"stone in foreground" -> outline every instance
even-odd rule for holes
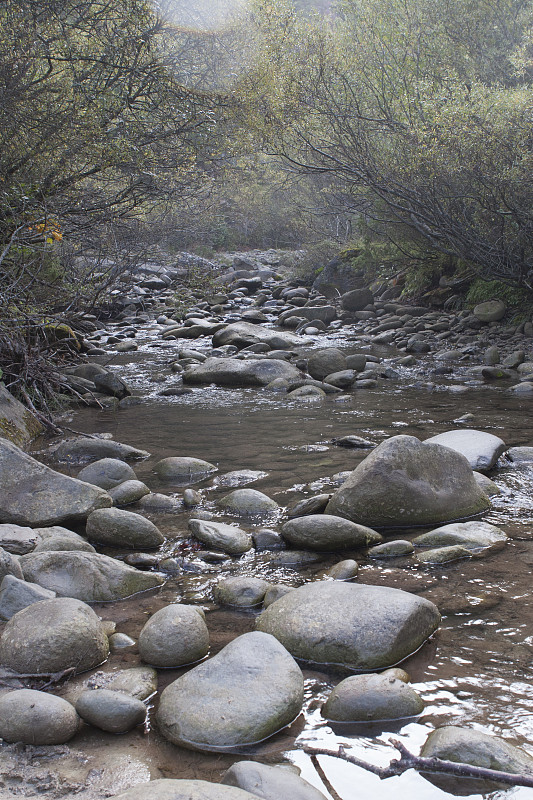
[[[419,715],[424,709],[424,702],[418,693],[403,681],[389,675],[366,674],[350,676],[337,685],[332,691],[322,709],[322,715],[329,720],[339,722],[370,722],[402,719]]]
[[[484,472],[488,471],[494,467],[498,459],[506,450],[506,444],[502,439],[492,434],[472,429],[465,429],[445,432],[427,439],[426,443],[440,444],[458,452],[465,456],[473,470]]]
[[[80,720],[73,706],[64,699],[44,692],[28,689],[19,689],[0,696],[0,738],[7,742],[19,742],[32,745],[55,745],[62,744],[70,740],[77,732]]]
[[[95,509],[112,506],[112,500],[105,491],[92,485],[59,473],[32,458],[6,439],[0,439],[0,485],[2,489],[0,496],[0,522],[35,527],[58,524],[66,520],[83,520]]]
[[[119,734],[127,732],[145,721],[147,710],[143,702],[123,692],[106,689],[95,689],[82,692],[76,703],[75,708],[80,717],[90,724],[102,730],[112,733]]]
[[[223,784],[234,786],[250,792],[263,800],[281,800],[285,798],[292,800],[325,800],[325,796],[321,792],[298,775],[290,768],[278,766],[272,766],[252,761],[242,761],[234,764],[227,770],[222,779]]]
[[[390,438],[381,444],[357,466],[344,483],[333,495],[326,509],[326,513],[347,518],[359,524],[374,528],[442,524],[470,517],[485,511],[490,505],[489,499],[478,486],[469,463],[464,456],[446,447],[434,443],[420,442],[416,437],[401,435]]]
[[[144,662],[159,668],[172,668],[196,662],[206,656],[209,650],[209,635],[202,609],[196,607],[175,603],[162,608],[152,615],[141,630],[138,641],[139,653]]]
[[[257,743],[271,736],[292,722],[301,711],[303,699],[303,676],[297,664],[285,649],[274,637],[257,631],[239,636],[215,656],[194,668],[168,686],[162,694],[157,716],[157,721],[162,734],[173,743],[195,750],[225,750]]]
[[[122,562],[101,554],[76,551],[53,551],[32,554],[22,557],[21,562],[25,578],[55,592],[60,596],[77,598],[86,602],[104,602],[124,599],[138,593],[161,585],[165,580],[156,573],[144,572],[128,566]]]
[[[425,599],[398,589],[360,584],[327,581],[309,584],[293,590],[269,606],[259,617],[257,628],[276,637],[294,657],[320,665],[341,665],[357,671],[384,669],[402,661],[418,649],[438,627],[440,615],[436,606]]]
[[[15,614],[7,623],[0,639],[0,664],[20,673],[52,673],[61,671],[72,667],[78,673],[95,667],[107,659],[109,651],[108,639],[105,633],[100,620],[91,608],[83,602],[69,598],[54,598],[33,604]]]
[[[257,795],[240,789],[199,780],[159,779],[146,783],[140,784],[115,797],[115,800],[257,800]]]

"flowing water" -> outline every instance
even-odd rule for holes
[[[360,567],[357,580],[420,592],[438,604],[444,619],[434,637],[402,665],[427,705],[421,718],[390,726],[335,730],[320,717],[320,706],[330,690],[345,675],[305,670],[306,702],[304,712],[289,729],[246,753],[191,753],[164,742],[155,729],[115,737],[87,728],[74,744],[85,756],[84,769],[94,771],[95,786],[105,779],[105,755],[112,752],[128,778],[189,777],[218,781],[228,765],[247,756],[273,764],[287,759],[302,768],[302,775],[329,796],[309,756],[300,749],[306,744],[335,748],[343,742],[358,756],[381,766],[397,755],[388,741],[395,736],[416,753],[432,728],[446,723],[465,725],[498,735],[533,752],[532,676],[533,638],[533,609],[531,601],[533,554],[533,470],[513,468],[503,462],[493,477],[502,490],[485,519],[503,528],[511,538],[503,551],[439,567],[422,566],[407,558],[371,561],[359,553],[328,556],[304,568],[271,566],[268,553],[251,553],[215,566],[198,561],[187,534],[188,512],[152,516],[168,538],[164,552],[186,554],[199,571],[172,578],[159,590],[119,603],[96,607],[100,616],[117,621],[117,629],[136,637],[149,614],[178,598],[205,606],[213,654],[238,634],[254,629],[256,614],[216,608],[210,600],[210,587],[221,577],[233,574],[252,574],[295,586],[323,574],[326,568],[342,558],[356,557]],[[81,432],[110,432],[115,439],[150,451],[153,458],[134,465],[137,475],[153,489],[168,492],[151,470],[156,460],[173,455],[198,457],[218,465],[220,475],[238,469],[260,470],[265,475],[251,485],[272,497],[284,508],[311,494],[331,490],[338,483],[337,473],[352,469],[369,452],[333,446],[332,438],[354,433],[377,442],[401,432],[423,439],[457,426],[452,422],[469,411],[475,416],[468,426],[498,434],[509,445],[533,445],[533,424],[528,399],[520,399],[502,389],[473,385],[462,391],[460,370],[446,383],[435,385],[419,371],[402,369],[400,381],[385,382],[378,390],[359,390],[345,400],[330,396],[319,402],[292,402],[283,395],[256,390],[204,388],[179,397],[159,397],[160,389],[176,381],[167,367],[183,343],[161,343],[148,330],[138,352],[114,357],[110,363],[146,400],[145,404],[116,412],[86,408],[70,414],[70,425]],[[361,769],[324,755],[318,760],[341,800],[361,798],[436,800],[450,795],[412,771],[384,781]],[[214,501],[228,491],[212,479],[194,486],[202,493],[202,509],[217,514]],[[318,338],[317,346],[342,346],[348,353],[366,349],[345,334]],[[136,654],[113,655],[107,669],[115,669],[139,663]],[[491,797],[533,797],[532,789],[516,788],[492,792]],[[180,671],[160,672],[160,687],[174,679]],[[421,531],[402,530],[400,538],[410,538]],[[375,354],[389,359],[398,353],[374,350]],[[120,789],[120,779],[114,774],[113,787]],[[274,528],[280,520],[270,519],[268,524]],[[241,525],[250,531],[259,525]]]

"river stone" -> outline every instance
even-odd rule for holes
[[[200,541],[211,548],[219,549],[231,555],[240,555],[250,550],[252,546],[252,541],[250,536],[240,528],[226,524],[217,522],[194,519],[190,519],[188,523],[189,531]]]
[[[227,770],[222,779],[222,784],[238,787],[264,800],[281,800],[285,798],[292,800],[325,800],[325,796],[317,789],[289,768],[268,765],[252,761],[242,761],[234,764]]]
[[[367,527],[357,524],[346,519],[328,514],[316,514],[292,519],[282,525],[281,532],[284,538],[292,545],[297,547],[320,551],[332,551],[344,549],[360,548],[375,544],[383,539],[381,535]]]
[[[86,531],[87,538],[98,543],[119,548],[124,547],[134,549],[153,549],[159,547],[164,541],[164,537],[157,527],[149,520],[141,515],[131,512],[114,508],[100,509],[90,514],[87,520]]]
[[[359,375],[355,370],[349,369],[345,369],[345,370],[328,374],[325,379],[325,383],[329,385],[334,386],[343,391],[349,390],[353,385]]]
[[[354,289],[346,293],[341,296],[341,304],[343,309],[347,311],[355,312],[364,310],[367,305],[372,305],[374,301],[374,297],[372,291],[367,288],[362,288],[360,289]]]
[[[142,629],[138,639],[139,653],[143,661],[158,668],[172,668],[196,662],[206,656],[209,650],[209,635],[203,612],[200,608],[174,603],[161,609],[151,616]]]
[[[264,597],[263,602],[263,608],[266,608],[281,597],[282,597],[289,592],[292,591],[292,587],[285,584],[271,584],[267,590]]]
[[[305,661],[328,665],[342,665],[357,671],[380,669],[395,665],[417,650],[438,626],[440,619],[438,608],[429,601],[398,589],[345,582],[329,581],[308,584],[295,589],[268,607],[258,619],[257,629],[272,634],[295,656]]]
[[[428,439],[424,442],[442,445],[458,452],[465,456],[474,470],[485,472],[494,467],[500,455],[506,450],[506,446],[502,439],[492,434],[472,429],[464,429],[442,433]]]
[[[332,495],[324,493],[302,500],[298,502],[288,510],[288,518],[295,518],[322,513],[325,509]]]
[[[501,494],[501,490],[499,486],[493,481],[485,475],[479,472],[473,471],[474,477],[478,485],[481,489],[489,498],[497,495]]]
[[[129,505],[138,501],[150,493],[150,489],[143,482],[136,480],[128,480],[108,490],[109,494],[113,501],[114,506],[122,506]]]
[[[234,488],[241,487],[265,477],[267,477],[268,473],[264,471],[244,469],[234,470],[215,477],[213,480],[213,484],[220,487]]]
[[[83,537],[61,526],[50,526],[52,527],[40,528],[35,529],[35,533],[39,534],[40,539],[33,551],[34,553],[48,551],[57,551],[78,550],[88,552],[95,552],[94,547],[87,542]]]
[[[409,540],[394,540],[380,544],[379,544],[369,549],[367,555],[371,558],[389,558],[409,555],[414,552],[414,546]]]
[[[17,578],[23,579],[23,575],[21,566],[17,557],[4,549],[0,547],[0,581],[7,575],[12,575]]]
[[[356,561],[352,559],[346,559],[335,564],[326,571],[326,576],[334,580],[351,580],[357,575],[358,569],[358,565]]]
[[[533,775],[533,756],[498,737],[475,730],[451,725],[438,728],[431,732],[423,746],[420,755],[429,758],[433,757],[511,773]],[[459,794],[470,794],[479,790],[474,785],[474,781],[462,779],[463,790]],[[447,788],[453,780],[453,786],[457,786],[456,780],[443,776],[431,775],[431,782],[443,780]],[[482,789],[487,793],[487,781]],[[424,775],[429,779],[429,774]]]
[[[54,673],[73,667],[77,674],[95,667],[107,658],[109,651],[108,639],[104,631],[100,620],[91,608],[83,602],[72,598],[55,598],[35,603],[18,612],[8,621],[0,638],[0,664],[20,673]]]
[[[217,505],[227,513],[239,516],[252,516],[270,514],[279,510],[278,504],[273,500],[263,493],[253,489],[243,488],[234,491],[217,501]]]
[[[263,579],[250,576],[237,576],[221,580],[214,588],[214,600],[221,605],[231,606],[245,608],[255,607],[261,604],[271,584]]]
[[[149,457],[150,453],[110,439],[81,437],[74,439],[68,440],[61,443],[55,452],[56,460],[77,464],[87,462],[91,462],[105,458],[119,459],[124,461],[141,460]]]
[[[142,511],[155,512],[165,512],[169,513],[181,510],[180,507],[179,501],[173,497],[155,492],[150,492],[149,494],[144,496],[138,501],[137,505]]]
[[[14,614],[32,604],[42,600],[49,599],[56,596],[55,593],[40,586],[34,583],[27,582],[12,575],[6,575],[0,584],[0,618],[7,620],[11,618]]]
[[[256,744],[271,736],[292,722],[301,711],[303,700],[303,676],[298,666],[286,650],[274,637],[258,632],[251,632],[237,637],[215,656],[190,670],[167,687],[162,693],[157,716],[157,721],[162,734],[173,743],[195,750],[214,750]]]
[[[295,381],[301,378],[301,373],[296,367],[282,360],[263,358],[265,359],[208,358],[204,363],[190,368],[183,374],[184,383],[195,385],[215,384],[221,386],[249,387],[266,386],[276,379],[284,379],[290,382]]]
[[[0,496],[0,522],[37,527],[59,523],[67,520],[84,520],[94,509],[110,506],[112,502],[108,494],[99,488],[59,473],[40,463],[11,443],[4,439],[0,439],[0,485],[2,489]]]
[[[0,698],[0,738],[7,742],[19,742],[26,744],[38,746],[45,745],[58,745],[69,741],[77,732],[80,720],[73,706],[66,700],[48,693],[29,689],[20,689],[3,694]]]
[[[15,524],[0,524],[0,546],[3,550],[16,555],[22,555],[33,551],[38,543],[40,542],[41,538],[37,531],[29,527],[16,525]]]
[[[472,551],[480,550],[485,548],[502,549],[508,540],[507,534],[495,526],[481,521],[472,521],[461,523],[452,523],[420,535],[413,540],[414,545],[426,547],[440,547],[454,545],[461,545]]]
[[[346,369],[346,359],[343,353],[336,348],[326,348],[318,350],[311,354],[308,360],[308,373],[315,379],[321,381],[328,375]]]
[[[342,681],[335,687],[322,707],[321,713],[328,720],[339,722],[363,722],[396,720],[419,715],[424,709],[424,703],[419,694],[406,683],[394,677],[382,674],[364,674],[351,676]]]
[[[218,347],[226,345],[234,345],[240,348],[248,346],[255,343],[265,343],[272,349],[289,349],[301,346],[305,342],[300,336],[286,332],[282,332],[244,321],[241,321],[228,325],[214,334],[212,341],[214,347]]]
[[[164,581],[163,577],[155,573],[144,572],[128,566],[117,560],[101,554],[75,551],[67,552],[45,552],[23,556],[21,562],[25,578],[53,591],[62,597],[70,597],[89,602],[108,602],[126,598],[138,593],[161,585]]]
[[[419,553],[415,555],[416,560],[422,563],[431,564],[444,564],[463,559],[472,557],[472,550],[468,549],[462,545],[450,545],[432,549]]]
[[[510,447],[506,453],[506,458],[513,464],[520,466],[533,464],[533,447],[529,446]]]
[[[348,477],[344,484],[334,493],[326,509],[326,513],[344,517],[372,528],[440,524],[475,515],[484,511],[490,506],[490,501],[477,485],[471,468],[465,457],[453,450],[435,443],[421,442],[416,437],[402,435],[391,438],[378,445],[356,468]]]
[[[501,300],[490,300],[474,306],[473,314],[479,321],[487,323],[500,320],[504,317],[507,310],[507,304]]]
[[[238,788],[216,784],[200,780],[157,779],[146,783],[140,784],[125,792],[115,796],[114,800],[257,800],[257,795],[245,791]]]
[[[218,469],[215,465],[200,459],[188,457],[167,457],[156,463],[153,469],[160,479],[166,481],[181,484],[193,483],[203,479],[212,473],[216,472]]]
[[[124,733],[143,723],[146,719],[147,709],[144,703],[128,694],[107,689],[96,689],[82,692],[75,705],[76,711],[83,720],[96,727],[107,732],[118,734]]]
[[[97,486],[106,490],[114,487],[127,480],[136,478],[134,470],[123,460],[112,458],[103,458],[88,465],[81,470],[78,474],[78,479]]]

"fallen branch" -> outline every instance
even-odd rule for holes
[[[0,676],[0,684],[8,686],[15,680],[44,680],[48,679],[46,683],[41,687],[43,689],[47,687],[58,683],[67,678],[72,677],[75,673],[75,667],[70,667],[60,671],[52,673],[22,673],[12,672],[12,674]]]
[[[507,785],[533,787],[533,775],[506,772],[432,757],[415,756],[399,741],[391,738],[390,742],[400,753],[400,758],[392,760],[388,766],[380,767],[349,754],[342,745],[336,750],[306,746],[302,749],[315,760],[317,755],[326,755],[341,759],[349,763],[362,768],[378,776],[381,780],[400,775],[410,769],[422,772],[428,772],[466,778],[474,778],[496,782]]]

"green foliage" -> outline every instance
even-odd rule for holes
[[[523,289],[507,285],[499,281],[486,281],[476,277],[469,288],[465,298],[466,306],[473,307],[477,304],[494,299],[502,300],[511,307],[518,307],[531,302],[531,293]]]
[[[310,285],[317,276],[332,259],[336,257],[339,251],[339,244],[333,240],[325,239],[307,246],[304,252],[299,258],[294,260],[292,267],[293,274],[301,280]]]

